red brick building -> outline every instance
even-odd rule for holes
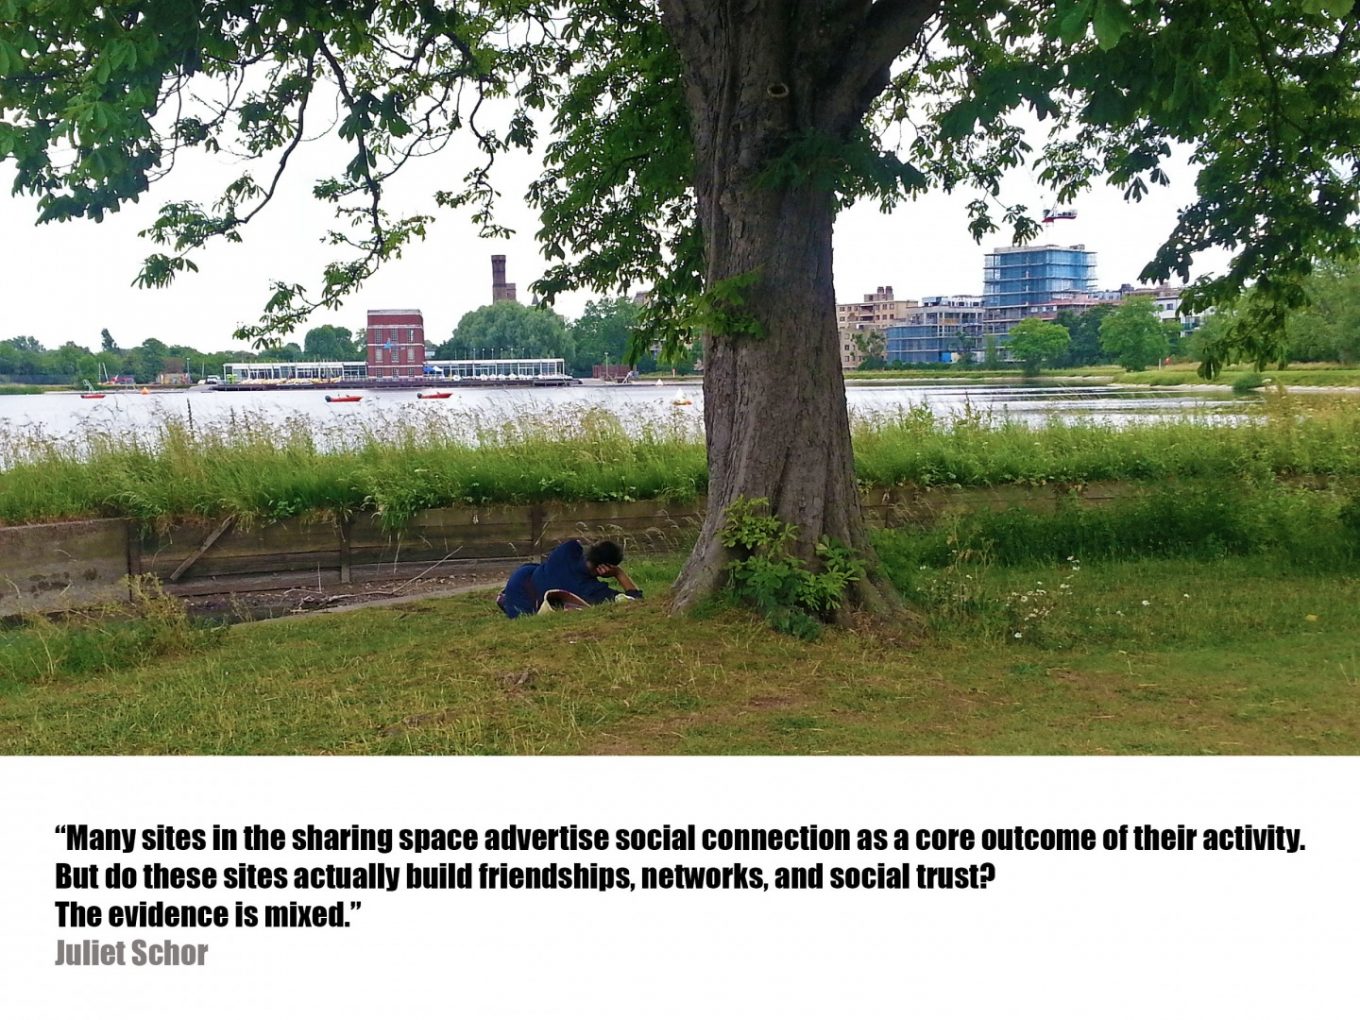
[[[366,336],[367,372],[369,378],[389,378],[424,375],[425,341],[422,313],[417,309],[379,309],[368,311]]]

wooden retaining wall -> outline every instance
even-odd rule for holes
[[[169,592],[187,594],[266,589],[408,576],[485,561],[523,562],[536,559],[568,537],[615,538],[632,550],[659,551],[681,548],[697,531],[701,513],[695,505],[658,501],[611,504],[539,504],[522,507],[488,506],[444,508],[419,512],[399,534],[384,530],[380,519],[368,514],[343,523],[316,517],[296,518],[253,529],[237,528],[233,520],[175,526],[166,531],[142,534],[135,521],[109,520],[0,528],[0,618],[32,612],[56,612],[129,599],[128,575],[154,575]]]
[[[537,558],[568,537],[617,538],[632,551],[680,550],[696,533],[703,513],[699,505],[652,500],[628,503],[538,504],[527,506],[465,506],[429,510],[416,514],[400,533],[385,531],[379,518],[367,515],[342,523],[317,517],[296,518],[253,529],[237,528],[233,520],[175,526],[164,532],[142,534],[135,521],[105,520],[0,528],[0,617],[75,609],[129,598],[128,575],[154,574],[168,591],[189,594],[266,589],[410,576],[480,561],[526,562]],[[1128,483],[1102,483],[1076,487],[1003,486],[980,489],[924,489],[908,485],[864,494],[865,514],[875,526],[925,528],[947,514],[1021,507],[1041,512],[1057,507],[1059,499],[1074,493],[1085,501],[1102,502],[1134,490]]]
[[[135,543],[135,530],[124,520],[97,520],[0,528],[0,618],[31,612],[94,605],[129,598],[128,575],[136,572],[130,560],[130,550]]]

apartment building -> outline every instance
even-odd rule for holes
[[[863,301],[837,304],[837,322],[841,348],[841,362],[844,369],[856,368],[862,359],[856,334],[871,331],[877,331],[886,334],[887,327],[904,320],[910,310],[920,306],[915,300],[900,300],[895,298],[892,286],[879,286],[874,293],[864,295]]]
[[[983,297],[975,295],[925,296],[917,307],[909,310],[902,322],[888,327],[884,331],[887,339],[885,359],[889,364],[898,363],[951,362],[972,360],[983,344]]]

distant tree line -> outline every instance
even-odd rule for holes
[[[267,351],[205,352],[184,344],[168,344],[153,336],[132,347],[122,347],[106,328],[101,331],[97,352],[70,341],[51,351],[31,335],[16,336],[0,342],[0,379],[15,382],[79,384],[87,381],[94,384],[117,377],[130,378],[139,384],[153,383],[162,373],[183,373],[198,381],[208,376],[223,376],[223,365],[231,362],[337,360],[362,360],[363,351],[348,329],[328,325],[309,330],[302,345],[289,343]]]
[[[74,384],[95,383],[118,376],[133,378],[138,384],[151,383],[164,372],[183,372],[198,381],[207,376],[223,376],[225,363],[268,361],[361,361],[365,359],[364,332],[327,324],[309,330],[301,343],[289,342],[259,351],[204,352],[187,345],[170,345],[153,336],[132,347],[122,347],[107,328],[101,331],[97,352],[70,341],[51,351],[33,336],[16,336],[0,342],[0,381]],[[504,358],[563,358],[571,375],[589,376],[596,364],[621,365],[627,361],[631,336],[637,323],[639,308],[632,300],[623,297],[590,302],[581,316],[571,323],[549,309],[508,302],[485,306],[464,315],[448,340],[434,348],[434,356],[443,359]],[[692,371],[699,352],[689,351],[674,365],[680,372]],[[660,368],[654,353],[644,353],[635,366],[643,372]]]
[[[221,375],[223,362],[256,359],[257,355],[235,352],[203,352],[185,345],[169,345],[153,336],[133,347],[120,347],[107,330],[103,330],[97,353],[70,340],[51,351],[31,335],[16,336],[0,342],[0,379],[12,382],[79,384],[86,381],[95,383],[118,376],[130,377],[140,384],[152,383],[163,371],[183,372],[197,379],[207,375]]]
[[[1317,266],[1305,284],[1308,303],[1290,314],[1285,321],[1284,340],[1285,360],[1292,362],[1335,362],[1348,366],[1360,360],[1360,263],[1329,262]],[[1231,308],[1221,309],[1207,319],[1193,337],[1198,345],[1211,345],[1216,343],[1251,313],[1257,294],[1250,288]]]
[[[640,305],[625,296],[589,302],[580,317],[571,323],[549,308],[504,302],[484,306],[464,314],[448,340],[434,348],[435,358],[457,360],[493,358],[563,358],[570,375],[590,376],[595,365],[621,365],[628,362],[630,342],[639,320]],[[660,364],[654,351],[643,352],[633,366],[643,373],[670,366],[683,373],[693,371],[699,352],[689,349],[673,363]]]
[[[291,341],[259,351],[207,352],[151,337],[125,348],[104,328],[96,352],[70,340],[51,350],[30,334],[0,340],[0,381],[77,384],[123,376],[145,385],[167,371],[183,372],[197,381],[208,376],[223,376],[225,363],[263,361],[360,361],[364,359],[364,331],[326,324],[307,331],[301,344]],[[641,307],[624,296],[589,302],[580,318],[570,322],[550,309],[504,301],[465,313],[448,339],[433,349],[439,359],[512,358],[563,358],[570,374],[589,377],[595,365],[625,365]],[[1058,314],[1052,324],[1066,330],[1066,345],[1055,330],[1021,329],[1027,370],[1118,363],[1130,368],[1151,366],[1167,355],[1197,360],[1203,345],[1231,327],[1253,299],[1250,289],[1235,307],[1210,314],[1196,331],[1184,334],[1173,322],[1158,321],[1153,303],[1145,298]],[[1348,364],[1360,360],[1360,265],[1330,262],[1318,267],[1308,284],[1309,304],[1289,315],[1286,331],[1288,360],[1304,362],[1333,361]],[[643,373],[671,367],[682,373],[693,371],[701,352],[689,349],[673,364],[660,364],[654,352],[644,351],[634,365]],[[856,338],[864,368],[886,367],[883,334],[874,332]],[[996,356],[984,357],[971,337],[966,354],[994,367]]]

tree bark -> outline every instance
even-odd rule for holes
[[[736,497],[766,498],[773,513],[799,528],[800,553],[809,560],[817,540],[827,535],[859,551],[871,562],[857,491],[839,348],[832,269],[832,234],[837,198],[825,165],[788,157],[791,145],[816,141],[805,154],[849,144],[872,98],[886,80],[887,67],[864,67],[867,21],[900,15],[906,4],[859,4],[762,0],[693,3],[664,1],[663,20],[682,57],[695,146],[695,194],[706,249],[706,287],[751,274],[735,313],[760,323],[752,333],[720,328],[704,336],[704,392],[709,476],[708,511],[700,537],[675,586],[677,603],[682,608],[722,587],[729,555],[718,540],[726,509]],[[851,593],[854,601],[875,609],[883,605],[888,590],[872,580]],[[926,18],[922,12],[915,22],[895,26],[907,40]]]

